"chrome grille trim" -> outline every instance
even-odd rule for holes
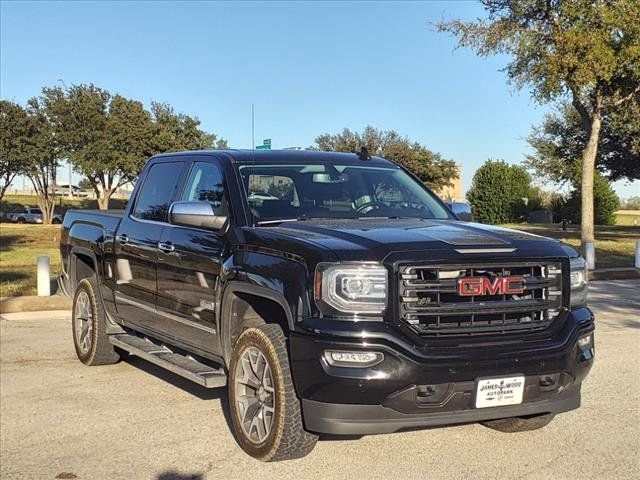
[[[433,336],[504,334],[522,331],[532,331],[545,329],[553,322],[563,306],[563,265],[560,260],[527,262],[497,262],[477,264],[408,265],[400,266],[398,271],[399,319],[423,336]],[[458,296],[458,282],[461,278],[484,276],[491,279],[508,276],[524,276],[523,293],[518,295]]]

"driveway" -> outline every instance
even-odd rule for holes
[[[474,424],[352,439],[324,438],[305,459],[265,465],[243,454],[230,433],[226,411],[226,389],[208,390],[136,358],[105,367],[85,367],[76,360],[72,344],[69,314],[52,312],[8,314],[0,322],[0,478],[5,479],[146,479],[169,480],[232,479],[372,479],[527,478],[571,479],[580,478],[632,479],[640,476],[640,280],[597,282],[591,284],[591,301],[598,318],[595,365],[583,388],[583,407],[558,417],[543,430],[517,434],[502,434]]]

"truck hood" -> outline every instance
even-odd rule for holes
[[[277,227],[265,227],[270,230],[306,242],[311,242],[332,250],[340,260],[382,260],[392,254],[405,253],[411,257],[411,252],[430,252],[429,258],[434,256],[438,250],[462,255],[478,253],[514,256],[566,256],[567,252],[558,241],[544,237],[515,230],[481,224],[449,220],[370,218],[361,219],[313,219],[302,221],[282,223]]]

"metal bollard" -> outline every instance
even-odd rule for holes
[[[594,243],[590,242],[584,244],[584,248],[585,258],[588,271],[589,270],[595,270],[595,250]]]
[[[635,261],[635,267],[639,269],[640,269],[640,240],[636,242]]]
[[[51,296],[50,285],[50,256],[38,256],[37,259],[37,296]]]

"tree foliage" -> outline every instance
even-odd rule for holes
[[[54,189],[55,179],[55,173],[60,157],[60,151],[54,128],[45,106],[39,98],[31,98],[27,104],[27,132],[23,146],[25,158],[24,172],[31,181],[37,196],[37,202],[42,212],[43,224],[50,224],[53,217],[56,197]]]
[[[219,138],[214,133],[206,133],[200,129],[200,122],[198,118],[189,116],[181,113],[176,113],[172,106],[165,103],[153,102],[151,106],[151,112],[154,124],[153,127],[153,149],[157,152],[164,152],[188,150],[211,149],[223,149],[227,148],[227,143],[225,139]]]
[[[312,148],[325,151],[358,152],[365,146],[371,155],[380,156],[391,160],[406,168],[432,188],[437,190],[451,184],[452,180],[459,174],[454,161],[444,159],[438,154],[392,130],[384,131],[367,126],[362,133],[354,132],[346,128],[338,134],[324,133],[315,139],[315,144]]]
[[[630,210],[640,210],[640,195],[635,195],[637,196],[632,196],[626,199],[622,204],[622,208]]]
[[[527,157],[526,164],[538,174],[557,183],[573,182],[581,170],[581,154],[588,140],[588,134],[582,127],[580,116],[570,103],[562,103],[555,112],[547,115],[541,125],[533,129],[527,140],[535,152]],[[617,110],[603,116],[602,126],[596,160],[596,167],[612,181],[624,178],[631,180],[640,178],[640,102],[630,101]]]
[[[129,100],[92,85],[74,85],[65,91],[60,88],[44,88],[41,99],[51,116],[54,126],[57,140],[61,146],[63,153],[73,165],[74,170],[87,178],[95,192],[101,209],[107,209],[110,196],[122,185],[134,179],[142,168],[146,159],[153,153],[152,143],[153,129],[150,115],[140,102]]]
[[[596,173],[594,180],[594,201],[595,223],[598,225],[614,225],[616,220],[615,213],[620,207],[620,201],[611,186],[608,180],[601,173]],[[554,217],[559,221],[565,219],[573,223],[579,223],[581,218],[581,200],[580,183],[578,182],[576,187],[571,193],[568,198],[558,201],[554,208]]]
[[[136,179],[148,158],[152,155],[162,152],[211,148],[225,144],[224,140],[217,140],[215,134],[208,134],[199,129],[200,122],[196,118],[177,113],[168,104],[152,103],[151,112],[146,110],[141,102],[128,99],[90,84],[86,85],[74,85],[65,90],[57,87],[43,89],[42,100],[53,120],[57,139],[64,154],[72,164],[75,171],[86,177],[96,194],[100,209],[106,209],[111,196],[121,186]]]
[[[576,110],[588,139],[581,154],[582,234],[582,241],[591,243],[594,239],[593,204],[594,171],[603,117],[640,95],[640,1],[585,0],[481,0],[488,14],[487,18],[468,22],[457,20],[439,23],[437,30],[451,33],[458,37],[460,46],[473,48],[479,55],[506,54],[512,57],[505,70],[510,82],[518,88],[529,86],[533,96],[539,103],[560,99],[568,99]]]
[[[525,168],[517,165],[510,165],[503,161],[488,160],[478,169],[474,175],[471,187],[468,191],[466,197],[472,208],[474,220],[482,223],[495,224],[505,223],[518,220],[529,198],[531,178]]]
[[[26,153],[26,144],[29,125],[29,121],[26,110],[21,106],[10,101],[0,100],[0,199],[2,199],[6,191],[16,175],[23,173],[28,160]]]

